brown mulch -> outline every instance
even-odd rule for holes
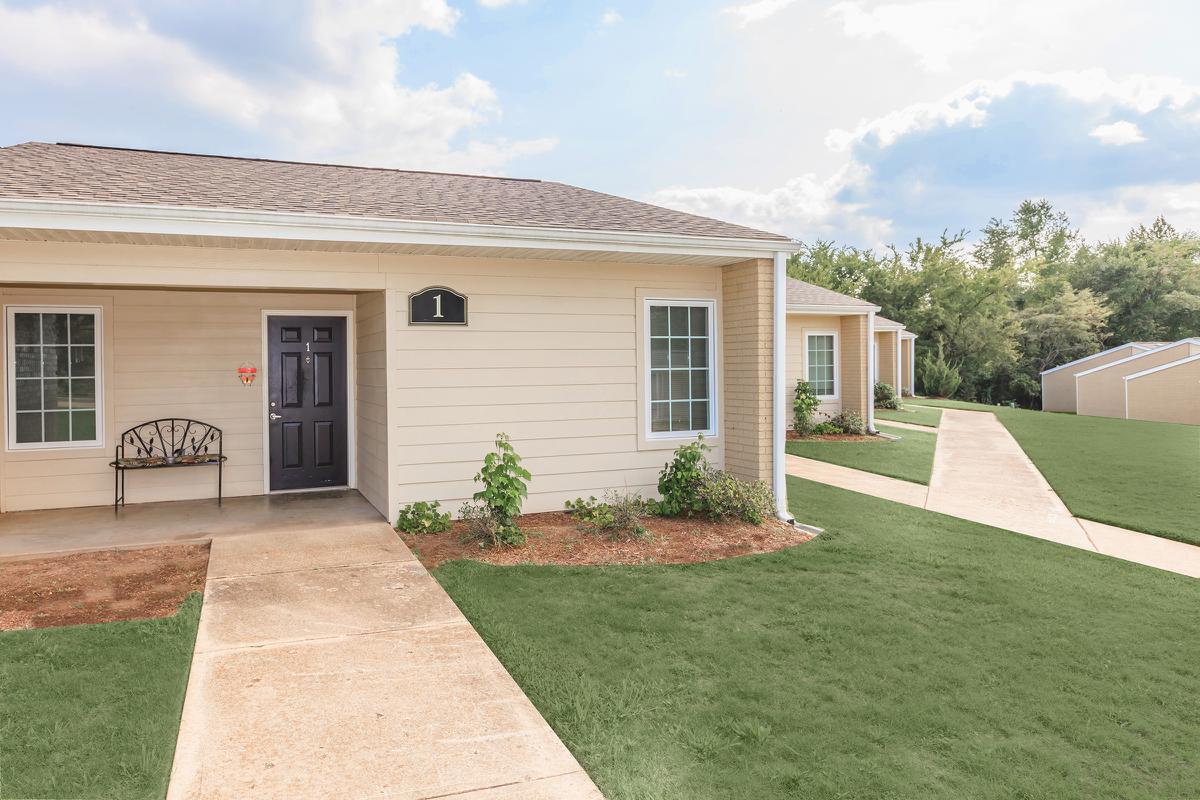
[[[208,544],[159,546],[136,549],[87,552],[0,563],[0,630],[27,629],[161,617],[173,615],[190,591],[203,591],[208,561]]]
[[[759,526],[741,522],[715,522],[701,518],[692,519],[649,517],[642,520],[650,536],[640,540],[613,540],[603,533],[582,529],[577,521],[562,511],[521,515],[518,523],[527,535],[526,545],[514,548],[481,549],[476,543],[462,543],[463,523],[455,522],[448,531],[436,534],[399,534],[405,543],[429,570],[447,561],[467,559],[498,565],[529,564],[582,565],[623,565],[696,563],[756,553],[771,552],[809,541],[812,535],[774,519]]]
[[[879,436],[864,434],[847,434],[843,433],[833,434],[807,435],[802,435],[794,431],[789,430],[786,437],[788,440],[809,441],[885,441]]]

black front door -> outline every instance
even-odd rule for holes
[[[342,317],[269,316],[267,325],[269,368],[267,423],[270,431],[270,486],[272,491],[346,485],[348,481],[346,367],[346,319]]]

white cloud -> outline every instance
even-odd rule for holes
[[[623,21],[622,15],[614,9],[608,9],[601,15],[600,22],[603,26],[613,26]]]
[[[853,165],[822,181],[811,173],[790,179],[783,186],[764,190],[725,186],[696,188],[676,187],[660,190],[650,198],[651,202],[691,213],[718,218],[762,229],[786,233],[806,240],[851,234],[861,241],[879,245],[884,243],[891,229],[888,221],[866,214],[861,207],[841,202],[836,196],[848,186],[863,182],[867,176],[862,168]]]
[[[1137,225],[1148,224],[1161,215],[1178,230],[1200,233],[1200,183],[1179,183],[1163,185],[1138,185],[1123,187],[1111,196],[1099,198],[1094,197],[1074,198],[1063,203],[1072,208],[1073,217],[1086,239],[1093,240],[1108,240],[1122,237]]]
[[[676,68],[668,68],[664,70],[664,76],[673,79],[681,79],[686,78],[688,73],[684,70]]]
[[[1142,114],[1163,106],[1178,109],[1200,96],[1200,90],[1172,77],[1136,75],[1114,80],[1102,69],[1051,73],[1019,72],[1002,79],[989,81],[973,81],[935,102],[913,104],[873,119],[860,122],[853,130],[834,129],[826,136],[826,143],[832,150],[841,151],[869,138],[881,147],[887,147],[904,135],[941,126],[950,127],[965,124],[976,127],[984,124],[991,104],[1010,95],[1018,85],[1053,87],[1069,98],[1087,103],[1106,103]]]
[[[794,4],[798,0],[754,0],[750,2],[724,7],[720,13],[734,17],[741,28],[767,19]]]
[[[524,4],[527,0],[478,0],[479,4],[482,6],[490,8],[499,8],[509,5],[520,4]]]
[[[306,31],[319,60],[307,74],[289,74],[283,79],[241,77],[200,55],[185,42],[158,34],[141,17],[118,17],[48,5],[22,10],[0,7],[0,61],[27,75],[63,84],[136,85],[186,103],[275,141],[284,156],[397,167],[495,171],[515,157],[546,151],[557,144],[551,139],[477,141],[470,138],[472,130],[500,116],[500,104],[494,88],[485,80],[464,72],[448,85],[405,86],[397,81],[400,60],[393,40],[418,27],[451,34],[460,13],[442,0],[398,4],[382,0],[343,2],[316,0],[309,6]]]
[[[998,4],[990,1],[962,2],[958,0],[932,0],[925,2],[885,4],[866,10],[860,2],[840,2],[829,8],[828,15],[842,22],[843,32],[850,37],[869,39],[879,36],[889,37],[918,56],[919,63],[928,70],[943,71],[949,68],[952,56],[971,52],[989,29],[987,23]]]
[[[1097,126],[1090,131],[1089,136],[1098,140],[1103,144],[1117,146],[1122,146],[1147,141],[1140,128],[1134,123],[1124,120],[1116,122]]]

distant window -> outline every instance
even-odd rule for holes
[[[100,445],[101,438],[99,417],[101,316],[97,308],[7,307],[6,320],[8,395],[8,441],[10,449],[27,449]]]
[[[648,343],[648,434],[654,438],[664,438],[715,434],[715,373],[714,326],[715,304],[711,302],[650,300],[646,303]]]
[[[817,332],[806,334],[807,378],[817,396],[823,399],[834,399],[838,396],[837,375],[837,336],[831,332]]]

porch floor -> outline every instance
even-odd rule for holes
[[[0,513],[0,561],[53,553],[142,546],[156,544],[204,541],[221,537],[292,530],[332,529],[381,522],[384,517],[354,489],[227,498],[220,507],[214,499],[134,504],[115,511],[111,506]]]

